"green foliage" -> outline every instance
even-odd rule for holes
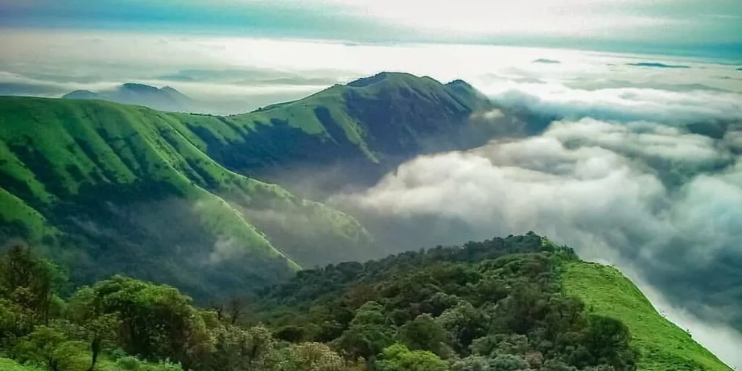
[[[405,346],[401,344],[395,344],[383,350],[384,351],[375,365],[376,370],[381,371],[445,371],[449,369],[447,363],[431,352],[427,351],[411,351]]]
[[[408,367],[382,349],[391,349],[398,354],[426,352],[443,361],[442,365],[466,369],[505,370],[538,369],[547,364],[581,369],[600,366],[611,367],[615,370],[635,370],[636,355],[629,347],[626,328],[607,319],[589,315],[579,300],[562,295],[560,277],[562,266],[577,259],[570,249],[555,246],[537,235],[530,233],[524,236],[513,236],[503,239],[497,238],[479,243],[470,242],[462,247],[438,248],[417,252],[407,252],[378,261],[342,264],[299,273],[294,281],[266,293],[268,315],[262,318],[281,328],[305,328],[304,338],[317,341],[330,341],[342,352],[374,361],[375,367]],[[276,305],[283,305],[287,310],[278,313],[272,312]]]
[[[14,242],[0,258],[0,302],[0,326],[9,330],[2,332],[1,337],[19,337],[30,333],[36,325],[48,323],[56,302],[55,293],[63,280],[62,276],[51,262],[41,259],[32,253],[30,248],[21,242]],[[12,329],[7,327],[11,325]]]
[[[412,350],[429,350],[441,357],[445,357],[451,353],[447,346],[449,339],[449,335],[446,331],[431,315],[426,313],[419,316],[401,327],[397,334],[397,341],[406,346]]]
[[[208,156],[206,144],[188,127],[193,116],[211,129],[225,124],[224,118],[183,115],[160,112],[145,108],[98,101],[81,101],[10,97],[1,97],[0,105],[0,245],[15,237],[47,246],[49,256],[69,267],[75,284],[88,284],[117,273],[174,284],[201,298],[244,291],[244,286],[261,287],[289,277],[302,264],[314,264],[318,252],[311,248],[324,249],[323,254],[355,259],[370,241],[368,233],[350,216],[321,204],[298,198],[280,187],[237,174]]]
[[[7,371],[41,371],[43,370],[34,366],[22,365],[12,360],[4,358],[0,358],[0,370]]]
[[[208,344],[209,335],[206,330],[206,325],[196,309],[191,306],[191,299],[181,294],[174,288],[145,283],[137,280],[120,276],[116,276],[111,279],[97,283],[93,288],[95,295],[92,304],[98,307],[103,315],[116,314],[121,323],[119,336],[122,347],[129,353],[153,360],[166,358],[189,365]],[[99,316],[98,322],[92,320],[91,325],[100,322],[103,327],[112,324]]]
[[[630,338],[629,343],[639,352],[638,365],[639,370],[655,371],[674,370],[731,370],[711,353],[693,340],[690,334],[663,318],[635,285],[614,268],[595,264],[574,262],[566,265],[562,278],[565,293],[578,297],[586,303],[590,312],[615,321],[596,325],[600,327],[607,326],[611,332],[617,333],[617,338],[602,339],[598,341],[611,341],[615,339],[623,339],[626,335],[620,327],[625,326]]]
[[[119,276],[77,289],[66,303],[57,298],[49,305],[33,300],[16,300],[20,288],[26,297],[57,297],[54,267],[22,247],[9,250],[0,257],[0,326],[1,332],[0,354],[12,356],[15,362],[0,358],[0,364],[14,371],[449,371],[633,371],[657,361],[631,346],[638,343],[630,324],[564,294],[575,287],[581,270],[595,266],[577,261],[571,250],[555,246],[531,233],[453,247],[405,253],[377,261],[341,264],[299,273],[294,281],[271,289],[255,300],[257,313],[246,312],[245,299],[233,298],[209,311],[193,307],[191,299],[172,287]],[[594,284],[628,288],[609,280],[594,277]],[[299,281],[307,285],[301,292],[289,292]],[[690,363],[672,369],[701,369]],[[248,325],[261,318],[266,324]],[[28,272],[41,272],[38,277],[30,277]],[[34,318],[24,322],[15,318]]]
[[[64,330],[64,323],[52,323],[54,324],[37,326],[31,333],[21,338],[15,346],[12,351],[16,358],[24,362],[41,366],[45,366],[54,371],[60,371],[72,368],[77,360],[78,356],[84,349],[84,344],[78,341],[70,340]]]
[[[337,340],[338,346],[354,357],[360,357],[369,358],[381,352],[381,350],[392,343],[395,329],[388,324],[383,312],[383,307],[377,303],[373,302],[368,302],[356,311],[356,315],[350,323],[348,328]]]

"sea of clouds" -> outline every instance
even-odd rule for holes
[[[497,138],[481,148],[422,156],[403,164],[370,189],[337,195],[330,201],[354,211],[366,224],[387,234],[390,243],[412,248],[441,243],[452,243],[534,231],[575,248],[582,258],[614,265],[637,282],[657,308],[731,365],[742,366],[738,345],[742,344],[739,288],[742,284],[742,161],[742,95],[735,92],[706,89],[635,87],[582,88],[564,83],[500,78],[484,88],[504,112],[516,108],[554,119],[538,135]]]
[[[233,113],[304,96],[335,83],[343,83],[381,71],[401,71],[430,76],[444,82],[461,77],[492,98],[501,108],[472,119],[496,121],[513,112],[528,112],[548,120],[534,136],[501,136],[479,149],[422,156],[403,164],[370,189],[336,195],[328,201],[357,215],[370,229],[395,248],[417,248],[533,231],[575,248],[583,258],[615,265],[637,282],[656,307],[730,365],[742,368],[742,356],[739,352],[742,304],[742,163],[742,73],[737,62],[651,55],[629,55],[548,49],[433,44],[371,45],[323,41],[72,32],[5,32],[0,35],[5,52],[0,55],[0,94],[58,96],[75,89],[105,90],[124,82],[141,82],[157,86],[170,85],[198,100],[214,102],[213,112]]]

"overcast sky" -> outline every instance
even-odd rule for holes
[[[565,0],[557,1],[545,0],[493,1],[465,0],[432,2],[424,0],[289,0],[279,1],[255,0],[0,0],[0,25],[6,28],[100,30],[226,35],[230,36],[343,40],[353,42],[393,42],[416,41],[574,47],[633,52],[662,50],[666,52],[725,55],[742,54],[742,0]]]

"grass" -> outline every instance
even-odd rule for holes
[[[31,366],[27,366],[21,365],[14,361],[9,359],[4,358],[0,358],[0,370],[5,371],[41,371],[44,369]]]
[[[566,294],[578,297],[583,300],[594,313],[620,320],[628,326],[632,335],[632,343],[641,353],[638,369],[642,371],[671,371],[690,370],[727,371],[732,370],[710,352],[694,341],[689,334],[660,315],[649,301],[633,283],[614,268],[592,263],[574,262],[567,265],[562,275],[563,286]]]
[[[40,240],[46,235],[56,234],[56,229],[50,226],[45,218],[38,212],[24,203],[21,199],[1,188],[0,189],[0,216],[0,221],[18,222],[26,228],[29,234],[31,239]]]
[[[235,140],[236,135],[249,135],[251,127],[246,124],[243,130],[223,117],[166,113],[139,106],[130,106],[110,102],[16,97],[0,97],[0,178],[4,181],[0,193],[0,219],[19,222],[28,232],[28,240],[39,242],[47,235],[70,232],[54,222],[68,219],[68,214],[78,218],[81,206],[92,215],[98,215],[110,201],[122,203],[155,203],[163,198],[175,197],[192,205],[185,212],[195,215],[197,228],[215,240],[227,240],[263,259],[284,262],[287,271],[299,269],[299,264],[274,242],[285,235],[295,235],[294,241],[301,241],[308,249],[315,241],[308,237],[334,238],[350,248],[368,234],[352,217],[324,205],[303,200],[277,185],[264,183],[230,171],[207,155],[207,145],[191,129],[189,125],[202,125],[226,142]],[[252,223],[252,213],[270,207],[279,207],[286,213],[306,216],[312,223],[310,229],[296,230],[290,225],[282,225],[267,232]],[[158,250],[173,251],[174,266],[178,266],[178,246],[167,246],[165,240],[144,241],[138,240],[126,241],[132,235],[125,231],[115,232],[125,245],[155,244]],[[192,224],[185,225],[177,224],[187,218],[158,211],[158,225],[170,225],[174,228],[194,228]],[[109,193],[129,188],[136,189],[133,200],[117,200]],[[130,218],[148,218],[135,212]],[[159,193],[148,194],[149,189],[160,189]]]

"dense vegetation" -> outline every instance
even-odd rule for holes
[[[298,273],[292,281],[265,291],[259,298],[233,298],[204,309],[193,306],[190,299],[174,288],[117,276],[72,291],[55,266],[33,254],[24,244],[14,244],[0,258],[0,364],[4,370],[101,371],[127,370],[138,371],[258,371],[368,371],[585,370],[635,370],[645,356],[637,351],[626,323],[591,310],[579,299],[563,294],[562,274],[580,263],[570,248],[556,246],[533,233],[452,247],[405,253],[366,263],[344,263]],[[718,361],[689,369],[724,369]]]
[[[639,364],[641,370],[654,371],[677,370],[728,370],[713,354],[695,342],[690,334],[659,315],[652,305],[633,283],[614,268],[595,264],[573,262],[566,265],[562,275],[562,282],[565,293],[579,298],[585,302],[594,313],[618,319],[627,324],[633,336],[632,343],[642,354]]]
[[[296,269],[338,261],[359,260],[369,256],[371,237],[355,219],[330,207],[298,197],[280,186],[257,181],[254,175],[305,187],[311,179],[338,180],[321,169],[333,167],[337,161],[347,161],[348,167],[334,168],[346,177],[379,174],[400,161],[424,150],[434,138],[455,138],[474,110],[486,107],[487,102],[463,81],[445,85],[430,79],[404,74],[382,74],[343,86],[339,85],[298,101],[271,106],[252,113],[227,117],[160,112],[147,108],[94,100],[82,100],[0,97],[0,244],[16,238],[45,247],[43,253],[70,267],[70,279],[77,284],[88,284],[119,271],[135,277],[174,285],[201,299],[253,290],[290,277]],[[464,145],[452,139],[450,146]]]

